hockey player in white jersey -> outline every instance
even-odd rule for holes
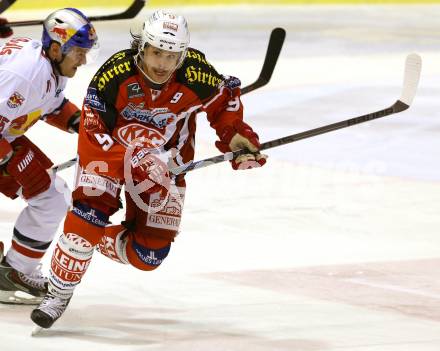
[[[39,303],[47,290],[47,279],[42,275],[39,263],[54,237],[60,222],[65,216],[70,200],[69,190],[62,179],[48,171],[53,164],[47,156],[23,134],[40,119],[65,131],[77,131],[80,114],[78,107],[64,97],[63,91],[69,78],[74,76],[78,67],[87,63],[90,54],[96,51],[98,45],[96,33],[88,18],[77,9],[67,8],[56,11],[48,16],[44,22],[42,40],[38,41],[27,38],[13,38],[0,48],[0,193],[12,199],[21,196],[28,204],[19,215],[12,230],[12,245],[6,254],[4,250],[4,244],[0,241],[0,303]]]
[[[5,38],[9,37],[13,35],[13,30],[8,26],[8,22],[5,18],[1,17],[0,18],[0,38]]]

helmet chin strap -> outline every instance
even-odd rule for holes
[[[139,53],[135,55],[134,60],[135,64],[137,67],[139,69],[150,84],[150,88],[157,90],[161,90],[165,85],[171,77],[175,71],[178,67],[176,65],[176,69],[171,72],[164,82],[160,83],[151,78],[142,68],[138,63],[139,57]]]

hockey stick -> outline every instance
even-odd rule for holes
[[[304,139],[319,135],[369,121],[404,111],[410,107],[416,93],[421,71],[421,59],[419,55],[415,54],[409,54],[406,60],[405,67],[403,88],[401,97],[390,107],[374,112],[317,128],[266,142],[261,144],[260,150],[265,150]],[[231,160],[242,154],[248,154],[249,150],[238,150],[233,152],[229,152],[224,154],[202,160],[189,163],[169,170],[175,175],[189,172],[195,169],[201,168],[218,163]]]
[[[74,158],[69,160],[62,163],[58,165],[53,166],[51,169],[52,172],[55,173],[56,173],[63,170],[68,168],[72,166],[77,162],[77,158],[76,157]]]
[[[286,33],[284,29],[280,28],[276,28],[272,30],[265,58],[261,72],[257,80],[253,83],[245,87],[241,91],[241,95],[246,94],[262,86],[266,85],[269,81],[271,77],[278,59],[280,53],[283,45]],[[61,171],[70,167],[76,163],[77,158],[72,159],[51,168],[54,173]]]
[[[404,111],[410,107],[416,93],[421,71],[421,59],[419,55],[415,54],[411,54],[406,58],[404,76],[404,80],[401,97],[390,107],[371,113],[321,127],[262,143],[260,150],[265,150],[315,136],[369,121]],[[250,153],[246,150],[238,150],[202,160],[190,162],[181,166],[169,169],[175,175],[184,173],[218,163],[231,160],[242,154]],[[56,172],[67,168],[76,163],[77,159],[75,158],[52,168]]]
[[[145,4],[145,0],[134,0],[134,2],[124,11],[120,13],[109,15],[92,16],[88,17],[90,21],[94,22],[95,21],[119,20],[126,19],[132,19],[141,11]],[[23,21],[9,22],[7,25],[10,27],[17,27],[26,26],[39,25],[43,24],[44,20],[27,20]]]
[[[1,0],[0,3],[0,13],[2,13],[8,9],[16,0]]]
[[[257,80],[253,83],[241,89],[241,93],[242,95],[252,91],[265,85],[270,81],[272,75],[280,53],[283,45],[286,34],[285,30],[282,28],[276,28],[272,30],[263,66],[259,76]]]

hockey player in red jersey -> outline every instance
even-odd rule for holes
[[[258,152],[260,146],[257,134],[243,120],[243,108],[240,98],[240,82],[237,78],[220,75],[200,51],[189,47],[189,32],[184,17],[157,10],[144,24],[140,35],[134,35],[131,49],[120,51],[108,59],[91,80],[83,105],[78,144],[79,166],[73,198],[73,206],[64,223],[64,230],[52,256],[48,292],[39,307],[32,312],[31,319],[40,327],[49,328],[64,312],[76,287],[80,282],[92,258],[95,248],[102,254],[118,262],[131,265],[141,270],[150,271],[155,269],[165,260],[179,228],[186,186],[184,175],[171,176],[168,172],[168,164],[180,165],[193,160],[197,112],[206,112],[208,120],[220,139],[215,145],[223,152],[246,148],[250,152],[232,161],[234,170],[263,166],[267,157]],[[120,196],[123,185],[126,193],[126,218],[122,225],[109,225],[109,216],[120,209]]]
[[[33,40],[29,38],[13,38],[0,48],[0,193],[12,199],[22,197],[28,204],[19,215],[13,229],[12,245],[8,252],[4,253],[4,244],[0,241],[0,303],[29,303],[38,304],[47,291],[47,278],[43,277],[38,264],[51,243],[70,203],[70,193],[64,181],[48,171],[52,164],[49,158],[23,134],[40,119],[65,131],[73,131],[78,129],[80,114],[78,107],[64,97],[63,91],[69,78],[74,76],[78,67],[86,63],[86,56],[97,47],[97,39],[95,31],[89,20],[79,10],[67,8],[56,11],[48,16],[44,22],[42,41]]]

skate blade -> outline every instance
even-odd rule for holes
[[[43,329],[42,327],[35,325],[31,333],[32,338],[33,337],[38,336]]]
[[[0,303],[6,304],[29,305],[39,305],[44,297],[36,297],[34,296],[21,291],[0,291]]]

